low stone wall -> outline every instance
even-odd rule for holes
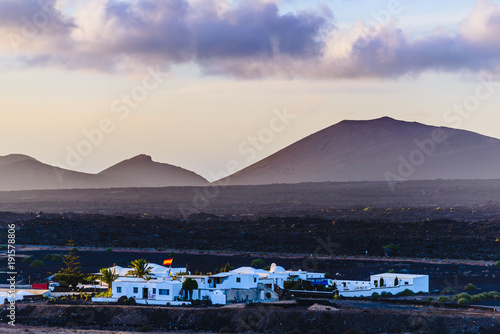
[[[145,326],[159,330],[182,330],[189,331],[242,333],[246,332],[259,333],[285,333],[293,331],[307,333],[316,330],[320,333],[343,333],[347,331],[369,333],[387,332],[392,333],[445,333],[450,332],[491,334],[500,332],[500,316],[493,314],[466,314],[462,311],[449,311],[459,313],[435,313],[386,310],[359,310],[337,309],[311,310],[301,307],[286,309],[260,306],[240,308],[214,307],[210,308],[141,306],[91,305],[74,306],[70,305],[50,305],[40,304],[19,305],[16,314],[16,323],[40,326],[54,326],[70,328],[97,329],[137,330]],[[0,311],[0,320],[6,322],[7,309]]]

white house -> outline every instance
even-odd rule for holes
[[[129,298],[133,297],[138,304],[165,305],[168,303],[173,304],[190,304],[187,302],[174,301],[175,297],[182,297],[182,284],[179,280],[174,280],[170,277],[160,277],[148,280],[134,277],[122,277],[113,282],[112,289],[112,299],[101,299],[97,298],[93,301],[117,301],[120,297],[125,296]]]
[[[203,300],[207,298],[211,300],[213,304],[225,304],[228,302],[240,302],[244,301],[261,302],[277,301],[279,299],[277,294],[274,290],[274,284],[273,280],[252,271],[253,268],[244,267],[229,272],[225,272],[212,275],[200,275],[196,276],[192,275],[181,276],[178,278],[182,281],[188,278],[195,280],[199,288],[193,291],[193,299]]]
[[[429,275],[417,275],[394,273],[382,273],[384,274],[370,275],[370,281],[333,280],[329,280],[330,286],[335,283],[340,295],[346,297],[366,297],[370,296],[375,292],[380,294],[384,293],[389,293],[396,294],[407,289],[415,293],[422,292],[426,293],[429,292]]]

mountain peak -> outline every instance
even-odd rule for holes
[[[148,155],[144,154],[140,154],[130,159],[127,160],[130,161],[134,161],[149,162],[153,162],[152,157]]]

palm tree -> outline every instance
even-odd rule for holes
[[[101,281],[107,283],[108,285],[109,290],[112,291],[112,284],[115,279],[118,278],[115,268],[102,268],[101,270],[100,268],[101,277]]]
[[[132,261],[129,265],[130,269],[131,268],[125,276],[133,276],[144,279],[148,280],[152,277],[149,274],[151,273],[152,267],[149,267],[149,262],[143,259],[137,259]]]

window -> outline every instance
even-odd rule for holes
[[[254,278],[254,283],[257,282],[257,278]]]
[[[156,294],[156,288],[153,288],[152,291],[153,294]]]
[[[122,287],[117,287],[117,293],[121,293],[122,291]]]
[[[241,281],[241,277],[237,277],[236,280],[237,283],[240,283]]]
[[[159,289],[159,295],[169,295],[169,289]]]
[[[138,287],[133,287],[133,293],[138,293]]]
[[[405,285],[408,285],[409,283],[410,282],[405,282]]]

